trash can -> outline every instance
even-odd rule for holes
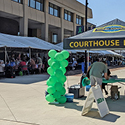
[[[66,94],[65,95],[66,99],[67,97],[67,102],[73,102],[74,96],[74,94],[72,93],[68,93]]]

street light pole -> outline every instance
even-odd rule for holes
[[[85,9],[85,31],[87,31],[87,10],[88,0],[86,0]],[[85,50],[85,71],[83,72],[87,73],[87,50]]]
[[[87,12],[88,0],[86,0],[85,9],[85,31],[87,31]]]

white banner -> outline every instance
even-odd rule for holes
[[[82,110],[82,114],[80,115],[84,115],[90,111],[92,107],[94,100],[94,98],[98,107],[99,112],[101,117],[103,117],[107,114],[109,114],[109,110],[107,104],[103,95],[101,89],[99,85],[98,85],[94,87],[92,87],[90,88],[89,93],[85,102],[84,106]]]

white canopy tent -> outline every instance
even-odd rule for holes
[[[50,43],[35,37],[27,37],[17,36],[4,34],[0,33],[0,44],[2,44],[2,48],[4,46],[8,47],[17,48],[31,48],[35,49],[48,50],[54,49],[57,50],[62,50],[62,48],[58,46],[54,45]]]
[[[5,61],[6,63],[7,49],[7,48],[10,49],[18,50],[22,49],[24,50],[28,49],[27,50],[29,49],[29,55],[31,60],[31,49],[42,50],[50,50],[52,49],[59,50],[59,51],[63,49],[60,47],[45,41],[35,37],[29,37],[17,36],[4,34],[0,33],[0,48],[1,48],[0,50],[3,50],[4,48],[5,54]]]

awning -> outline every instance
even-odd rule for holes
[[[73,53],[82,52],[86,52],[83,50],[71,50],[65,49],[69,52]],[[63,42],[56,44],[58,46],[62,48],[63,50]]]
[[[75,49],[92,50],[105,50],[110,49],[108,50],[120,49],[124,49],[125,47],[125,22],[122,21],[118,19],[114,19],[116,20],[111,21],[96,28],[80,34],[69,38],[64,40],[63,48],[66,49],[71,49],[71,50]]]
[[[94,51],[90,50],[89,53],[98,54],[106,55],[110,55],[121,56],[121,55],[110,50],[92,50]],[[84,53],[86,51],[82,50],[72,50],[68,49],[70,50],[66,50],[72,53],[83,52]],[[56,45],[60,47],[63,49],[63,42],[59,43]]]

